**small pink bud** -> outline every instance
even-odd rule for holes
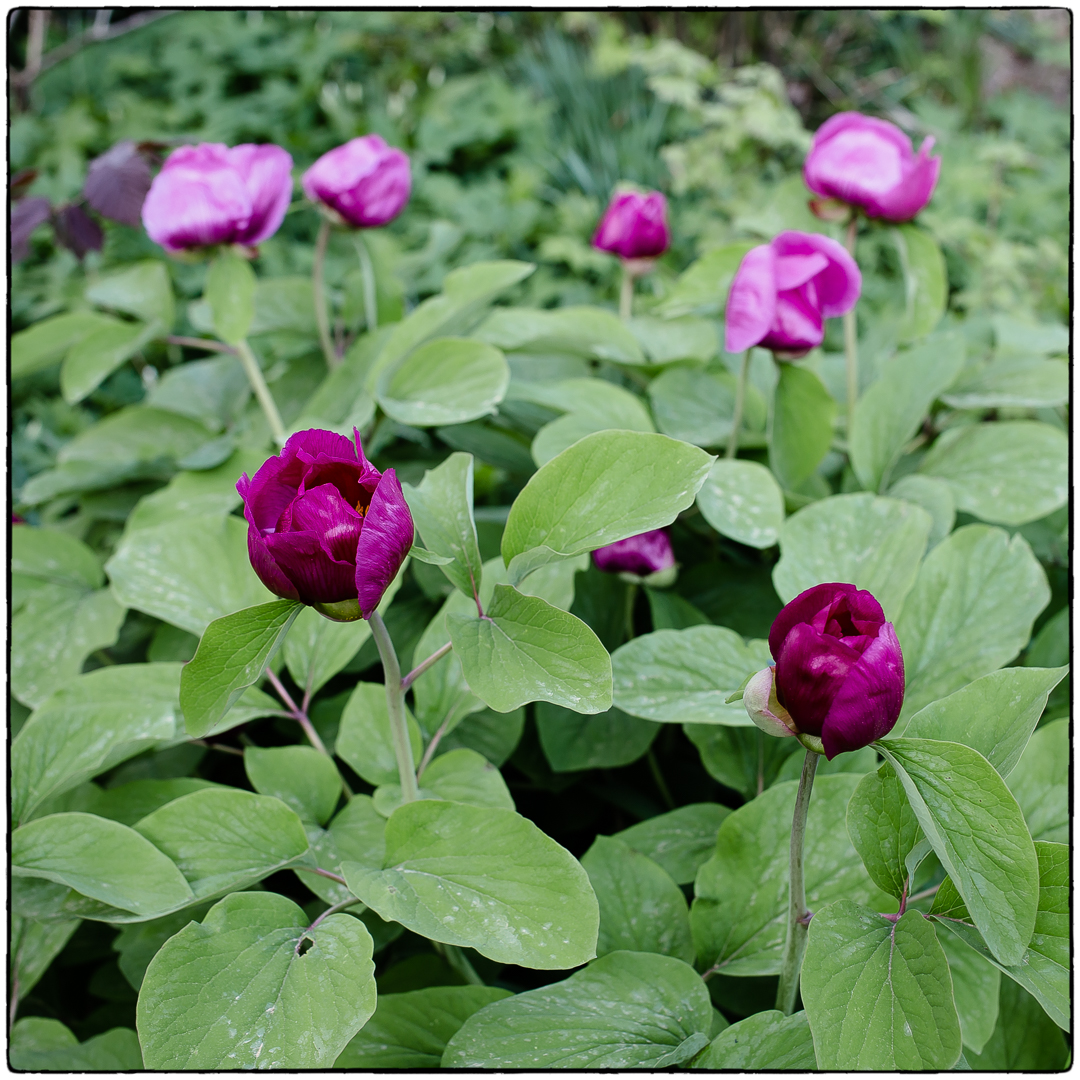
[[[409,200],[411,189],[410,159],[402,150],[388,146],[380,136],[372,134],[353,139],[323,155],[304,174],[301,181],[304,192],[313,201],[323,204],[352,226],[368,228],[382,226],[397,216]]]

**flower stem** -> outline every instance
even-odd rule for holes
[[[819,755],[808,749],[804,762],[795,804],[790,843],[790,892],[787,934],[775,1007],[787,1015],[792,1014],[797,996],[801,966],[807,943],[808,929],[804,873],[804,841],[808,808]]]
[[[744,354],[737,383],[732,426],[725,455],[727,459],[734,459],[737,451],[739,430],[741,426],[751,353],[749,349]]]
[[[354,240],[359,259],[361,269],[366,326],[368,334],[377,330],[378,320],[377,295],[373,263],[362,233],[359,231],[354,234]]]
[[[451,651],[453,647],[452,642],[447,642],[418,665],[402,679],[402,690],[407,690],[415,680]]]
[[[339,360],[332,344],[325,293],[324,272],[325,258],[331,229],[330,222],[322,220],[316,241],[312,274],[314,309],[320,343],[328,369],[333,370],[338,366]]]
[[[282,447],[286,441],[286,430],[276,404],[265,381],[259,364],[246,339],[242,339],[236,346],[236,352],[246,373],[256,397],[266,417],[273,440]]]
[[[622,320],[629,320],[632,316],[634,289],[634,278],[624,263],[620,292],[619,313]]]
[[[484,986],[485,984],[463,951],[460,947],[437,942],[433,942],[436,949],[446,960],[452,969],[464,978],[469,985]]]
[[[305,935],[316,929],[324,920],[330,916],[362,902],[357,898],[351,897],[346,900],[333,905],[322,912],[309,926],[305,932]],[[295,949],[299,952],[301,942],[303,941],[304,935],[300,938]]]
[[[847,427],[846,437],[850,448],[853,429],[855,407],[858,394],[857,328],[855,306],[843,316],[846,365]],[[857,217],[853,214],[847,228],[846,237],[846,248],[854,260],[855,254],[857,227]]]
[[[392,740],[397,760],[403,802],[410,802],[419,799],[419,792],[404,706],[404,692],[398,659],[392,642],[381,615],[375,610],[368,621],[383,665],[387,701]]]

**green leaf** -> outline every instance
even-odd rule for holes
[[[265,1068],[304,1069],[328,1068],[373,1013],[376,1003],[371,936],[360,921],[345,913],[333,914],[314,929],[305,929],[310,921],[292,901],[275,893],[243,893],[230,895],[214,906],[201,923],[190,923],[164,945],[147,969],[137,1007],[137,1024],[147,1067],[159,1070]]]
[[[955,498],[949,485],[944,481],[917,474],[909,474],[890,487],[886,493],[891,498],[903,500],[920,506],[930,514],[933,522],[927,548],[932,548],[942,541],[952,530],[955,522],[956,512]]]
[[[506,714],[500,714],[486,708],[475,714],[468,716],[442,739],[436,752],[436,756],[460,747],[475,750],[494,765],[500,766],[510,758],[520,742],[525,727],[525,707]]]
[[[932,403],[954,380],[965,361],[965,340],[958,331],[938,336],[918,347],[901,353],[883,363],[879,377],[856,402],[853,429],[849,440],[852,466],[862,486],[869,491],[880,492],[905,447],[917,432]]]
[[[790,832],[797,782],[785,782],[772,787],[725,818],[718,832],[715,854],[698,871],[690,918],[700,967],[717,966],[722,975],[773,975],[779,973],[785,938],[789,893]],[[873,905],[885,901],[867,875],[844,827],[847,804],[860,778],[846,774],[820,777],[816,782],[809,810],[804,853],[807,906],[815,913],[834,899],[846,898]]]
[[[713,803],[694,803],[639,823],[616,834],[615,838],[659,864],[679,886],[693,882],[699,866],[709,858],[715,848],[716,837],[720,824],[731,811],[726,807]]]
[[[402,423],[423,427],[462,423],[491,414],[505,395],[510,379],[509,367],[501,351],[476,340],[460,338],[439,338],[427,342],[408,355],[400,364],[385,370],[379,380],[376,396],[378,402],[390,417]]]
[[[964,1047],[978,1055],[993,1033],[998,1018],[1001,977],[999,970],[952,933],[939,933],[938,940],[948,960]]]
[[[116,665],[79,676],[47,698],[33,713],[13,741],[11,749],[11,807],[14,820],[22,823],[45,801],[146,750],[169,745],[184,737],[179,701],[180,664],[171,663]]]
[[[699,449],[657,434],[608,430],[587,436],[546,464],[533,475],[510,509],[502,540],[502,556],[510,572],[511,583],[522,580],[528,572],[551,561],[568,558],[672,522],[680,510],[688,508],[704,481],[713,459]]]
[[[397,921],[418,934],[449,944],[471,947],[493,960],[547,970],[577,966],[595,955],[599,910],[585,871],[569,853],[529,821],[512,811],[440,801],[426,800],[406,804],[394,812],[386,826],[386,856],[383,870],[372,870],[347,861],[341,867],[350,889],[384,919]]]
[[[366,795],[355,795],[334,818],[327,829],[309,830],[310,858],[314,865],[340,875],[342,861],[348,861],[376,869],[383,865],[385,853],[385,818],[376,811],[372,798]],[[344,886],[322,876],[305,871],[299,866],[294,871],[308,887],[330,905],[348,899],[352,895]]]
[[[769,464],[784,490],[793,490],[812,476],[831,446],[836,403],[817,375],[806,368],[792,363],[781,363],[771,411],[771,428],[769,438]]]
[[[98,558],[85,544],[68,534],[50,529],[40,529],[24,524],[13,524],[11,531],[11,570],[15,589],[23,588],[30,590],[45,584],[61,585],[81,589],[98,589],[104,582],[104,575]],[[15,607],[21,606],[16,599]]]
[[[199,738],[214,730],[228,711],[240,698],[246,688],[259,681],[302,606],[297,601],[277,600],[242,610],[215,620],[207,627],[193,660],[185,666],[181,675],[180,698],[188,733],[192,738]]]
[[[593,359],[633,365],[646,364],[646,358],[635,336],[614,313],[601,308],[589,306],[569,306],[550,311],[531,308],[506,307],[494,310],[476,332],[476,337],[505,351],[566,352]]]
[[[72,1072],[91,1071],[110,1072],[143,1070],[143,1061],[136,1032],[128,1028],[115,1027],[80,1044],[75,1035],[59,1021],[35,1016],[21,1018],[12,1028],[10,1046],[10,1065],[16,1070],[36,1072]]]
[[[1061,1033],[1032,996],[1015,982],[1004,979],[1001,983],[997,1026],[980,1052],[972,1053],[969,1057],[972,1069],[982,1071],[1005,1072],[1059,1072],[1066,1068],[1070,1058],[1070,1050]]]
[[[311,278],[306,276],[291,275],[259,280],[256,285],[254,317],[248,332],[252,335],[277,331],[291,331],[314,338],[317,334],[314,310],[314,294]]]
[[[150,390],[146,400],[153,406],[194,418],[213,431],[220,431],[232,425],[242,413],[252,393],[250,382],[238,358],[234,356],[225,355],[198,361],[188,362],[167,371]],[[191,458],[184,458],[186,464]]]
[[[1068,673],[1068,666],[1050,669],[1010,667],[998,670],[978,679],[950,695],[925,707],[911,719],[903,733],[906,737],[960,743],[972,747],[985,757],[1002,777],[1007,777],[1020,759],[1042,714],[1049,694]]]
[[[429,469],[418,488],[406,483],[403,487],[415,524],[428,548],[436,554],[450,559],[442,573],[466,596],[473,597],[479,594],[482,570],[475,523],[472,516],[473,500],[473,460],[471,454],[452,453],[436,469]]]
[[[483,702],[473,694],[465,680],[459,657],[453,650],[420,676],[412,685],[414,706],[418,718],[428,732],[433,733],[445,722],[449,733],[469,714],[483,708]],[[412,662],[414,667],[451,640],[446,623],[448,614],[470,616],[477,610],[473,596],[454,590],[429,624],[415,647]],[[488,581],[483,582],[485,590],[492,576],[488,574]]]
[[[112,325],[117,321],[108,316],[88,311],[78,311],[53,316],[42,320],[12,336],[10,353],[11,377],[16,379],[30,375],[47,368],[59,361],[70,348],[100,328]]]
[[[170,332],[175,320],[175,304],[168,267],[161,259],[149,259],[130,264],[118,272],[100,278],[87,287],[85,294],[87,300],[96,305],[121,311],[149,323],[157,322],[164,333]]]
[[[111,320],[80,339],[68,352],[61,367],[60,382],[63,399],[70,404],[77,403],[94,391],[108,376],[155,337],[162,335],[160,324],[146,325],[140,322],[127,322],[119,320]]]
[[[765,1010],[732,1025],[716,1036],[703,1054],[694,1061],[693,1068],[717,1070],[766,1071],[788,1070],[801,1071],[816,1071],[817,1067],[813,1040],[805,1012],[801,1011],[787,1017],[777,1010]]]
[[[1034,995],[1048,1015],[1061,1029],[1070,1030],[1071,1000],[1070,910],[1069,901],[1069,850],[1066,845],[1039,841],[1035,845],[1039,862],[1039,905],[1031,944],[1017,965],[1004,965],[991,953],[950,880],[942,883],[931,910],[932,917],[1001,971]]]
[[[995,956],[1005,964],[1017,964],[1031,940],[1038,905],[1039,871],[1035,850],[1018,804],[998,774],[980,753],[960,744],[908,738],[875,743],[896,771],[925,836],[958,889]]]
[[[1069,764],[1070,760],[1068,719],[1064,718],[1047,724],[1035,731],[1018,763],[1009,777],[1009,786],[1022,809],[1033,839],[1066,843],[1069,839]]]
[[[913,872],[908,866],[909,857],[922,837],[922,831],[895,771],[887,763],[864,776],[852,796],[847,809],[847,830],[854,846],[859,853],[870,876],[878,887],[898,899],[910,889]]]
[[[12,872],[15,876],[38,877],[67,886],[88,897],[146,918],[151,918],[192,902],[193,894],[176,864],[165,854],[131,828],[90,814],[76,812],[55,814],[32,821],[13,831],[11,842]]]
[[[705,363],[716,356],[720,344],[714,323],[707,319],[694,317],[672,318],[658,318],[651,316],[638,316],[628,321],[629,328],[643,348],[650,364],[660,365],[689,360]]]
[[[1029,641],[1033,621],[1050,597],[1045,574],[1023,537],[982,525],[969,525],[956,530],[926,555],[896,626],[905,664],[906,686],[902,719],[1012,660]]]
[[[1066,404],[1069,396],[1069,371],[1066,364],[1058,360],[1048,360],[1033,356],[1005,356],[996,358],[988,363],[968,367],[941,397],[946,404],[956,409],[1010,408],[1047,408]]]
[[[545,755],[554,772],[569,772],[595,768],[616,768],[633,763],[646,752],[660,730],[660,725],[631,716],[614,707],[597,715],[587,716],[544,702],[538,702],[535,712],[537,732]]]
[[[51,921],[45,922],[24,918],[13,912],[10,927],[10,947],[11,993],[22,999],[26,998],[56,957],[63,949],[80,924],[80,920]]]
[[[692,313],[704,315],[717,315],[722,313],[731,282],[744,256],[755,245],[753,240],[740,240],[705,252],[680,275],[657,309],[658,314],[668,318]]]
[[[213,902],[202,902],[156,919],[124,925],[113,944],[114,951],[119,954],[117,964],[125,978],[136,991],[140,989],[148,965],[164,944],[193,920],[200,921],[211,907]]]
[[[309,846],[304,828],[296,814],[280,800],[233,788],[214,787],[202,789],[170,802],[136,824],[135,829],[176,864],[190,885],[196,899],[203,900],[227,891],[242,889],[278,870],[304,854]]]
[[[942,1070],[955,1066],[963,1048],[948,963],[930,923],[918,911],[909,911],[894,922],[848,900],[840,900],[813,914],[801,976],[802,994],[814,1040],[819,1068],[827,1070]]]
[[[1040,518],[1065,505],[1068,497],[1068,438],[1064,431],[1049,424],[1026,420],[1015,420],[965,426],[953,429],[940,436],[921,463],[919,473],[947,480],[954,492],[958,508],[986,521],[1008,525],[1020,525]]]
[[[910,341],[926,335],[937,326],[945,312],[948,294],[948,279],[944,257],[937,241],[931,233],[911,223],[894,227],[891,231],[903,272],[905,287],[905,314],[899,330],[899,340]]]
[[[701,446],[718,446],[726,443],[730,437],[734,413],[736,390],[736,378],[725,370],[704,371],[697,368],[679,366],[667,369],[649,384],[648,392],[658,427],[664,434]],[[743,427],[757,433],[759,443],[766,422],[766,404],[755,387],[749,385],[744,411]],[[740,439],[744,446],[748,440]]]
[[[914,504],[864,493],[832,496],[805,507],[786,520],[780,532],[781,558],[772,572],[775,589],[785,603],[812,586],[825,582],[845,582],[871,592],[883,607],[887,619],[896,620],[915,581],[932,523],[930,515]]]
[[[532,700],[548,701],[585,713],[599,713],[611,707],[611,659],[593,631],[579,619],[537,597],[524,595],[508,585],[495,585],[492,601],[482,617],[448,614],[447,627],[468,684],[474,694],[498,712],[508,712]]]
[[[170,779],[139,779],[100,791],[90,807],[85,808],[98,815],[129,825],[134,825],[156,810],[180,797],[205,788],[221,786],[193,777],[178,777]]]
[[[364,780],[374,785],[393,783],[400,778],[392,739],[385,687],[379,683],[359,682],[355,687],[342,713],[334,752],[350,765]],[[419,726],[407,708],[406,717],[414,762],[418,761],[423,748],[423,740]]]
[[[115,595],[128,606],[148,613],[200,636],[214,620],[265,601],[272,596],[251,568],[247,547],[247,523],[237,516],[214,513],[142,528],[126,534],[106,566]],[[199,560],[192,559],[192,551],[201,553]]]
[[[777,544],[784,519],[784,496],[770,471],[756,462],[733,459],[721,459],[714,463],[706,481],[697,495],[697,504],[707,522],[720,533],[748,546],[765,549]]]
[[[489,806],[512,810],[516,807],[499,770],[475,751],[467,748],[457,748],[440,755],[427,766],[421,776],[420,799],[438,799],[478,806]],[[389,817],[403,802],[400,783],[388,783],[378,788],[374,795],[374,806],[380,814]]]
[[[713,1013],[705,985],[691,967],[671,957],[618,951],[601,958],[568,979],[499,1001],[474,1014],[450,1041],[442,1062],[444,1068],[517,1069],[656,1069],[684,1063],[706,1044]]]
[[[286,664],[295,683],[313,696],[332,678],[345,668],[371,635],[369,624],[364,620],[342,623],[332,621],[322,616],[313,608],[304,608],[297,617],[284,641],[283,653]]]
[[[621,840],[599,835],[582,859],[582,865],[588,874],[600,908],[600,923],[597,952],[600,956],[621,950],[669,955],[692,964],[694,957],[686,900],[678,886],[663,869],[646,856],[634,850]]]
[[[699,724],[683,724],[683,730],[700,754],[702,763],[709,775],[724,785],[740,793],[748,801],[781,779],[780,771],[790,757],[795,759],[796,767],[801,771],[803,754],[799,753],[802,748],[794,739],[768,737],[756,727],[734,727]],[[824,761],[819,764],[819,772],[826,766]]]
[[[213,260],[207,272],[204,295],[211,308],[215,330],[220,339],[231,345],[237,345],[248,336],[255,314],[255,300],[257,281],[249,261],[231,252],[223,252]]]
[[[1003,314],[994,314],[990,319],[994,332],[998,352],[1008,354],[1065,354],[1069,347],[1069,328],[1061,323],[1040,323]]]
[[[695,626],[681,631],[663,630],[640,636],[620,647],[612,656],[615,702],[619,708],[632,715],[660,722],[751,726],[752,722],[741,702],[726,704],[726,698],[742,685],[747,676],[766,666],[770,661],[766,642],[753,641],[746,645],[740,636],[726,627]]]
[[[342,791],[342,780],[331,758],[310,747],[302,746],[275,747],[264,749],[248,745],[244,751],[244,766],[249,780],[257,792],[280,800],[292,809],[303,821],[325,824],[333,814]]]
[[[544,465],[570,446],[588,435],[611,429],[655,433],[655,428],[647,407],[634,393],[598,377],[566,380],[555,384],[547,397],[571,405],[566,414],[547,424],[538,431],[531,446],[532,457],[538,465]]]
[[[375,1013],[364,1027],[351,1041],[336,1061],[334,1068],[363,1070],[384,1069],[433,1069],[439,1067],[448,1042],[472,1014],[487,1005],[511,995],[510,991],[486,986],[434,986],[411,992],[379,995]]]

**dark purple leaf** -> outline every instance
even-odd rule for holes
[[[143,202],[151,184],[151,174],[149,164],[134,142],[126,140],[118,143],[90,163],[83,191],[89,205],[107,218],[135,227],[140,227],[140,215]]]
[[[26,257],[29,251],[30,237],[36,227],[47,220],[51,213],[51,205],[48,199],[43,197],[31,197],[22,199],[11,207],[10,216],[10,238],[12,259],[15,263]]]
[[[11,178],[9,188],[9,199],[16,200],[22,198],[38,175],[38,169],[28,168],[17,171]]]
[[[80,205],[70,204],[58,210],[55,221],[55,228],[58,241],[81,258],[90,250],[100,251],[103,247],[104,237],[100,226]]]

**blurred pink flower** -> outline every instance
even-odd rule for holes
[[[667,221],[667,203],[662,193],[654,191],[646,195],[628,191],[615,194],[600,222],[592,241],[594,247],[616,254],[625,260],[656,258],[666,250],[670,243],[670,233]]]
[[[304,173],[301,181],[304,192],[312,201],[321,202],[341,216],[348,223],[357,227],[380,227],[398,215],[409,200],[411,189],[410,165],[408,156],[399,149],[388,146],[380,136],[372,134],[354,139],[324,154]]]
[[[675,567],[675,558],[670,540],[665,529],[656,529],[624,539],[597,549],[593,553],[594,563],[599,570],[611,573],[630,573],[643,578],[655,573]]]

